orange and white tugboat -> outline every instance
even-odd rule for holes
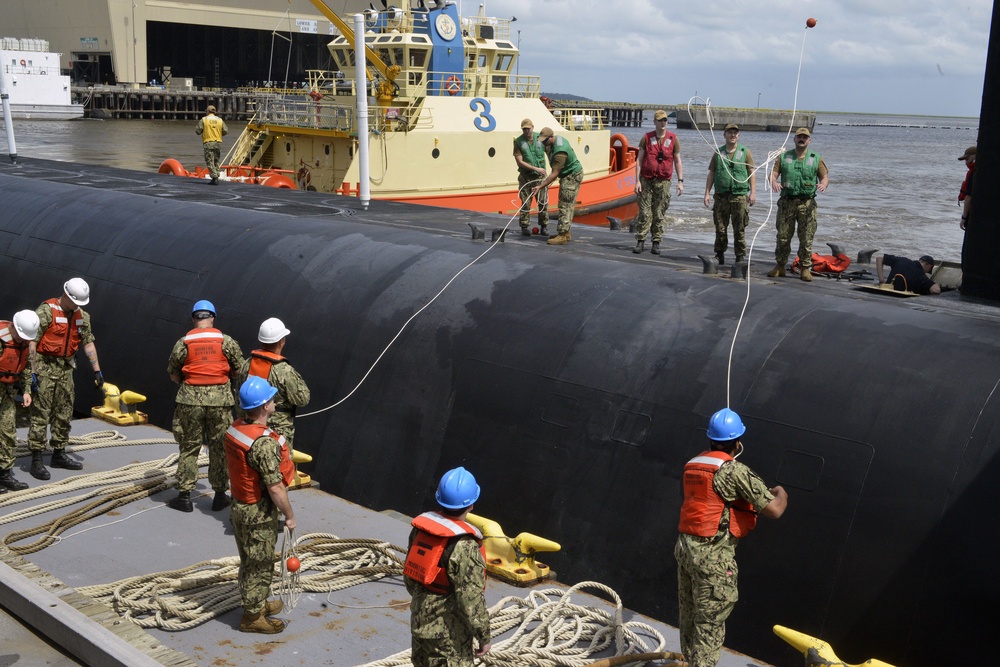
[[[540,77],[517,74],[518,48],[510,36],[510,20],[480,15],[462,18],[452,3],[416,0],[409,6],[365,11],[365,44],[368,91],[375,101],[369,108],[367,129],[370,151],[370,198],[512,215],[518,210],[517,167],[513,158],[513,139],[521,134],[520,120],[530,117],[537,132],[547,126],[569,141],[585,170],[574,221],[604,225],[608,215],[627,221],[638,215],[634,186],[636,150],[622,134],[612,134],[603,124],[602,110],[590,108],[549,109],[540,93]],[[256,99],[255,114],[224,160],[223,179],[357,196],[361,188],[354,31],[321,0],[310,0],[340,30],[327,47],[341,72],[308,71],[309,90],[293,95],[262,91]],[[172,158],[161,165],[160,172],[194,176]],[[551,188],[549,200],[553,218],[557,213],[557,186]]]

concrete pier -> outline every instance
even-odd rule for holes
[[[690,110],[686,108],[677,110],[677,127],[681,129],[692,129],[696,126],[705,129],[712,127],[720,130],[730,123],[736,123],[743,131],[768,131],[783,132],[800,127],[806,127],[812,130],[816,120],[816,114],[812,112],[766,109],[748,109],[717,107],[711,107],[711,118],[706,107],[697,107]]]

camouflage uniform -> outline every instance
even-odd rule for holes
[[[734,553],[739,540],[729,531],[728,514],[724,512],[722,523],[717,534],[711,537],[700,537],[683,533],[679,534],[674,553],[678,566],[679,625],[681,649],[690,667],[714,667],[718,663],[725,636],[725,622],[732,611],[738,599],[738,571]],[[728,504],[740,497],[751,503],[758,512],[768,505],[774,498],[762,480],[748,467],[736,461],[724,463],[713,477],[713,488]]]
[[[76,367],[75,357],[59,357],[43,354],[36,352],[35,369],[38,376],[38,390],[30,406],[30,423],[28,438],[30,451],[39,452],[45,450],[47,435],[53,451],[64,450],[68,442],[74,403],[74,371]],[[83,319],[79,328],[80,348],[95,341],[91,328],[90,317],[82,308],[77,310]],[[41,323],[35,341],[40,341],[45,331],[52,323],[52,312],[48,304],[43,303],[35,311]]]
[[[714,248],[714,253],[718,255],[724,253],[728,246],[728,239],[727,226],[732,222],[734,242],[734,252],[738,260],[746,256],[746,242],[745,229],[749,219],[746,195],[716,193],[714,196],[713,217],[716,232]]]
[[[473,639],[477,639],[480,648],[491,641],[490,622],[485,600],[485,564],[476,540],[464,537],[452,541],[446,548],[442,559],[447,559],[447,573],[453,589],[450,595],[441,595],[430,592],[424,586],[408,577],[404,577],[406,587],[411,596],[411,662],[414,667],[472,667],[474,658]],[[408,540],[411,546],[416,533],[415,529]]]
[[[13,397],[24,394],[22,387],[30,387],[31,377],[30,367],[26,367],[20,378],[20,383],[9,384],[0,384],[0,471],[10,470],[15,462],[15,454],[17,441],[16,436],[16,404]]]
[[[222,136],[228,133],[228,128],[223,120],[213,114],[209,114],[198,121],[195,132],[203,137],[203,148],[205,162],[209,170],[210,175],[213,180],[218,179],[220,175],[220,162],[221,158]]]
[[[776,220],[776,237],[775,260],[777,265],[784,266],[787,262],[790,252],[790,244],[792,236],[796,231],[799,242],[799,246],[797,255],[800,261],[800,269],[812,269],[812,247],[817,227],[817,205],[814,198],[799,199],[787,197],[780,197],[778,204],[778,210]]]
[[[173,435],[178,443],[180,453],[177,472],[177,489],[182,492],[194,489],[198,473],[197,459],[203,443],[209,447],[209,481],[215,492],[224,492],[228,487],[228,473],[223,444],[226,430],[233,421],[232,409],[235,403],[232,389],[229,381],[219,385],[191,386],[182,380],[178,389],[172,426]],[[167,371],[169,375],[183,377],[182,369],[187,358],[187,349],[183,336],[175,345],[169,357]],[[233,370],[240,368],[243,362],[242,353],[238,343],[228,335],[223,336],[223,352]]]
[[[275,411],[267,421],[267,426],[284,437],[288,446],[290,455],[293,450],[295,408],[307,405],[310,400],[310,390],[302,377],[288,362],[284,361],[272,365],[267,378],[268,383],[275,387],[278,391],[274,398],[275,404]],[[240,366],[237,386],[242,386],[249,374],[251,359],[246,359]]]
[[[278,511],[266,488],[283,480],[280,471],[281,454],[280,446],[274,438],[264,435],[254,441],[247,455],[248,465],[260,474],[263,488],[261,500],[253,504],[244,503],[234,498],[231,509],[231,516],[240,562],[238,579],[244,613],[256,615],[262,612],[270,592],[273,575],[278,527]]]
[[[636,228],[636,234],[637,240],[645,240],[647,234],[652,230],[651,238],[652,242],[661,242],[665,227],[665,217],[670,204],[671,194],[671,180],[640,177],[642,188],[638,195],[639,215]]]
[[[557,227],[557,234],[565,234],[570,232],[575,209],[576,200],[583,178],[583,172],[581,171],[560,178],[559,191],[559,217]]]
[[[542,182],[544,176],[534,173],[527,173],[519,172],[518,178],[519,194],[522,203],[519,212],[519,218],[520,226],[525,228],[529,226],[530,220],[531,202],[533,197],[537,203],[539,227],[547,226],[548,221],[548,188],[540,190],[532,196],[532,188]]]

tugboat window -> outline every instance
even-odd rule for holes
[[[436,148],[432,150],[432,156],[435,160],[439,157],[440,153],[439,149]]]
[[[496,153],[496,151],[494,147],[490,147],[489,151],[488,152],[490,158],[494,157]]]

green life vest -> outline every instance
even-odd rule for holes
[[[555,155],[560,152],[565,153],[567,157],[564,167],[559,173],[559,177],[562,178],[576,173],[582,171],[582,166],[575,154],[568,140],[561,137],[556,136],[551,150],[550,159],[550,163]]]
[[[807,150],[802,160],[796,159],[796,153],[793,148],[782,155],[781,162],[782,196],[812,197],[816,194],[818,181],[817,177],[821,156],[813,151]]]
[[[749,192],[749,178],[746,160],[746,147],[741,144],[737,144],[732,159],[728,158],[725,147],[719,148],[716,156],[714,187],[716,194],[725,194],[744,195]]]
[[[545,151],[544,146],[535,134],[535,141],[528,142],[523,135],[515,138],[514,141],[515,149],[519,150],[524,161],[534,167],[545,168]],[[518,168],[522,173],[534,173],[529,170]]]

